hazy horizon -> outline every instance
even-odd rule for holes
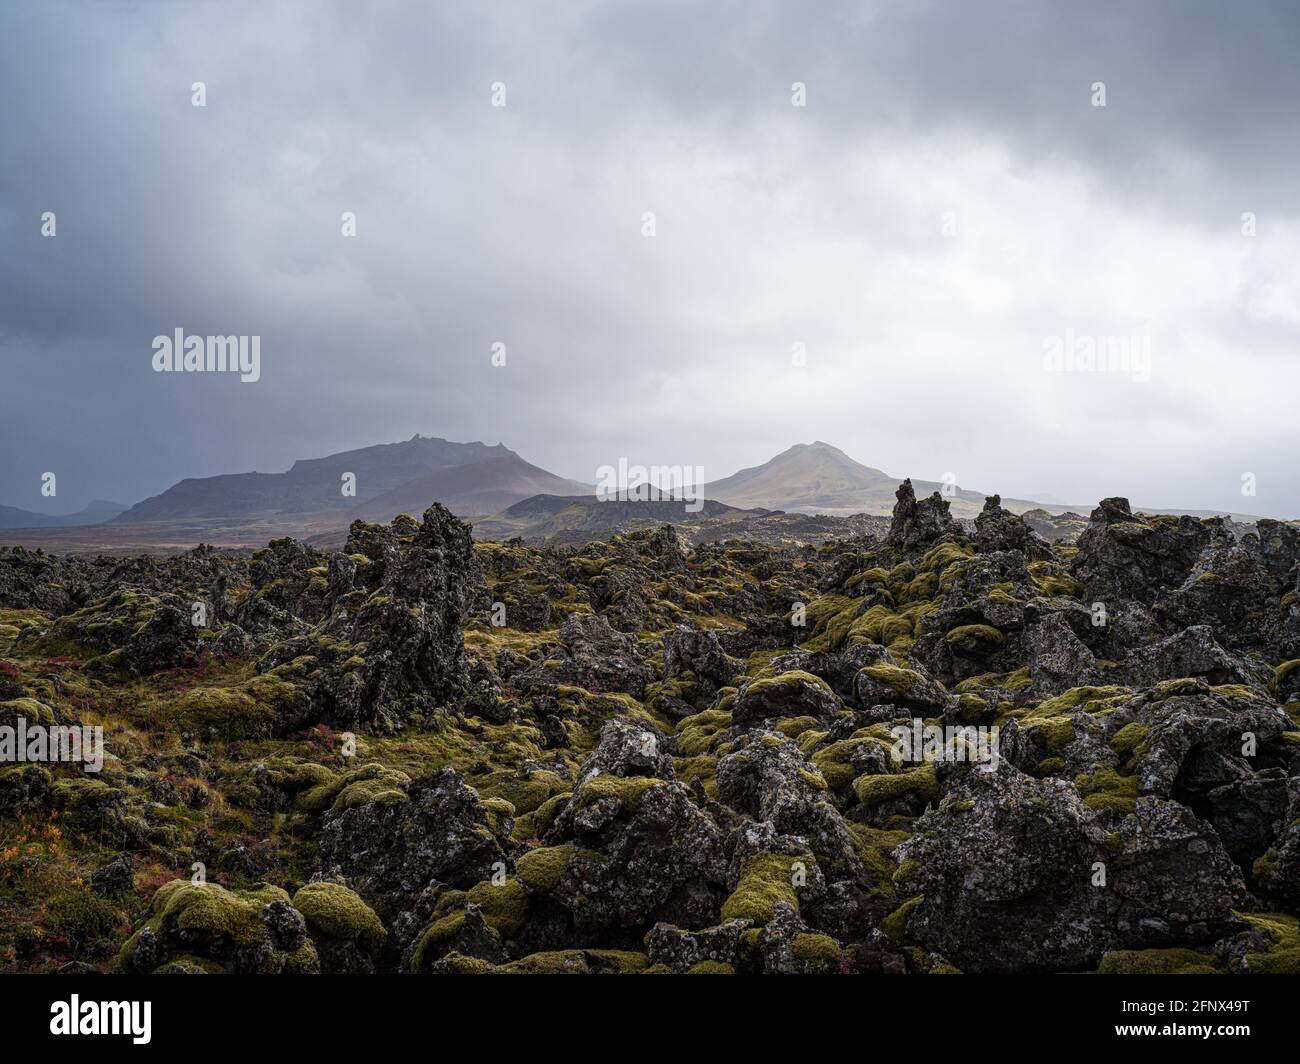
[[[797,442],[825,441],[892,476],[938,481],[950,472],[963,488],[1081,505],[1119,494],[1141,505],[1300,517],[1292,398],[1300,387],[1300,206],[1295,199],[1299,9],[1263,2],[1239,14],[1203,4],[827,4],[814,20],[796,4],[528,5],[26,3],[0,8],[0,451],[0,505],[65,515],[98,498],[132,505],[188,477],[287,470],[295,460],[422,435],[503,444],[552,473],[589,483],[611,462],[702,466],[709,482],[762,463]],[[174,331],[260,337],[260,376],[154,372],[152,343]],[[1044,358],[1058,346],[1132,337],[1133,362],[1109,371],[1048,371]],[[57,472],[58,496],[41,496],[43,472]]]

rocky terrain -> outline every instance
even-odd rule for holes
[[[341,551],[281,538],[248,555],[203,548],[166,557],[76,557],[0,548],[0,724],[102,726],[107,754],[99,774],[73,763],[0,766],[0,961],[5,971],[543,973],[1298,972],[1300,961],[1300,525],[1135,514],[1124,499],[1103,499],[1079,532],[1052,544],[992,496],[973,522],[957,523],[940,494],[918,500],[904,480],[889,519],[818,543],[686,537],[667,524],[567,545],[481,540],[441,506],[385,524],[353,523]],[[895,728],[957,730],[948,743],[901,745]]]

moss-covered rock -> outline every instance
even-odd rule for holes
[[[745,919],[760,927],[773,919],[776,903],[784,901],[798,909],[799,899],[795,884],[797,866],[809,864],[808,857],[773,854],[759,854],[749,859],[742,868],[739,881],[735,890],[722,905],[721,914],[723,920]]]
[[[383,946],[387,933],[375,912],[353,891],[343,885],[329,882],[317,882],[305,885],[293,896],[292,903],[305,918],[310,930],[327,938],[345,941],[357,941],[374,952]]]

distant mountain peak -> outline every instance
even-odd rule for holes
[[[809,512],[858,512],[874,510],[879,500],[891,495],[899,482],[882,471],[859,463],[840,449],[822,440],[809,443],[797,443],[761,465],[743,469],[732,476],[708,485],[704,489],[705,496],[737,507]],[[871,506],[861,505],[868,500]]]
[[[75,513],[60,515],[46,514],[0,505],[0,528],[44,528],[99,524],[111,520],[127,509],[125,505],[97,498]]]
[[[522,500],[541,495],[579,496],[595,494],[590,486],[560,477],[530,463],[511,450],[478,462],[433,471],[414,478],[355,508],[354,515],[367,520],[390,521],[397,513],[420,514],[434,501],[440,502],[455,514],[462,516],[494,514]]]
[[[417,434],[405,441],[377,444],[314,458],[296,460],[285,473],[239,473],[184,479],[157,496],[141,502],[116,519],[123,523],[196,518],[235,518],[260,513],[302,513],[350,509],[425,474],[495,458],[515,455],[501,443],[491,447],[479,441],[460,443]],[[355,476],[356,496],[343,496],[340,487],[344,473]]]
[[[862,464],[834,445],[819,439],[809,443],[797,443],[761,465],[742,470],[733,476],[706,486],[706,497],[744,508],[761,508],[810,513],[888,513],[899,480],[879,469]]]

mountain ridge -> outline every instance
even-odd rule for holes
[[[351,513],[359,519],[387,522],[399,513],[421,514],[435,500],[458,516],[490,515],[531,497],[542,495],[594,495],[592,486],[558,476],[528,462],[513,452],[479,462],[436,470],[412,479],[354,508]]]
[[[0,505],[0,528],[48,528],[98,524],[113,520],[118,515],[128,509],[126,505],[96,498],[75,513],[64,515],[50,515],[15,507]]]
[[[78,544],[157,543],[170,547],[201,542],[240,543],[264,536],[287,535],[310,539],[344,528],[354,519],[387,521],[400,512],[418,515],[435,500],[485,528],[511,529],[577,506],[558,523],[595,532],[601,526],[630,527],[611,513],[580,513],[593,498],[595,488],[531,464],[504,444],[460,443],[418,434],[407,440],[352,449],[317,458],[297,459],[285,473],[239,473],[186,479],[131,507],[97,502],[72,515],[51,516],[0,506],[0,525],[8,541],[65,543],[67,528],[102,529],[79,537]],[[823,440],[792,445],[768,460],[702,486],[702,498],[742,511],[835,517],[885,516],[891,513],[900,479],[860,462]],[[912,478],[918,497],[940,491],[956,518],[972,519],[983,508],[986,492]],[[1017,515],[1041,510],[1043,517],[1074,513],[1082,521],[1094,506],[1004,498],[1001,505]],[[1238,521],[1256,521],[1255,515],[1222,511],[1137,507],[1152,514],[1227,515]],[[356,474],[356,496],[342,495],[342,474]],[[538,513],[509,512],[517,506]]]
[[[299,459],[284,473],[239,473],[184,479],[158,495],[136,504],[114,520],[122,524],[171,519],[243,517],[262,512],[307,512],[350,509],[427,472],[512,454],[502,443],[490,447],[481,442],[457,443],[437,437],[424,437],[417,433],[408,441],[367,446],[312,459]],[[342,478],[345,473],[355,474],[355,496],[342,495]]]

